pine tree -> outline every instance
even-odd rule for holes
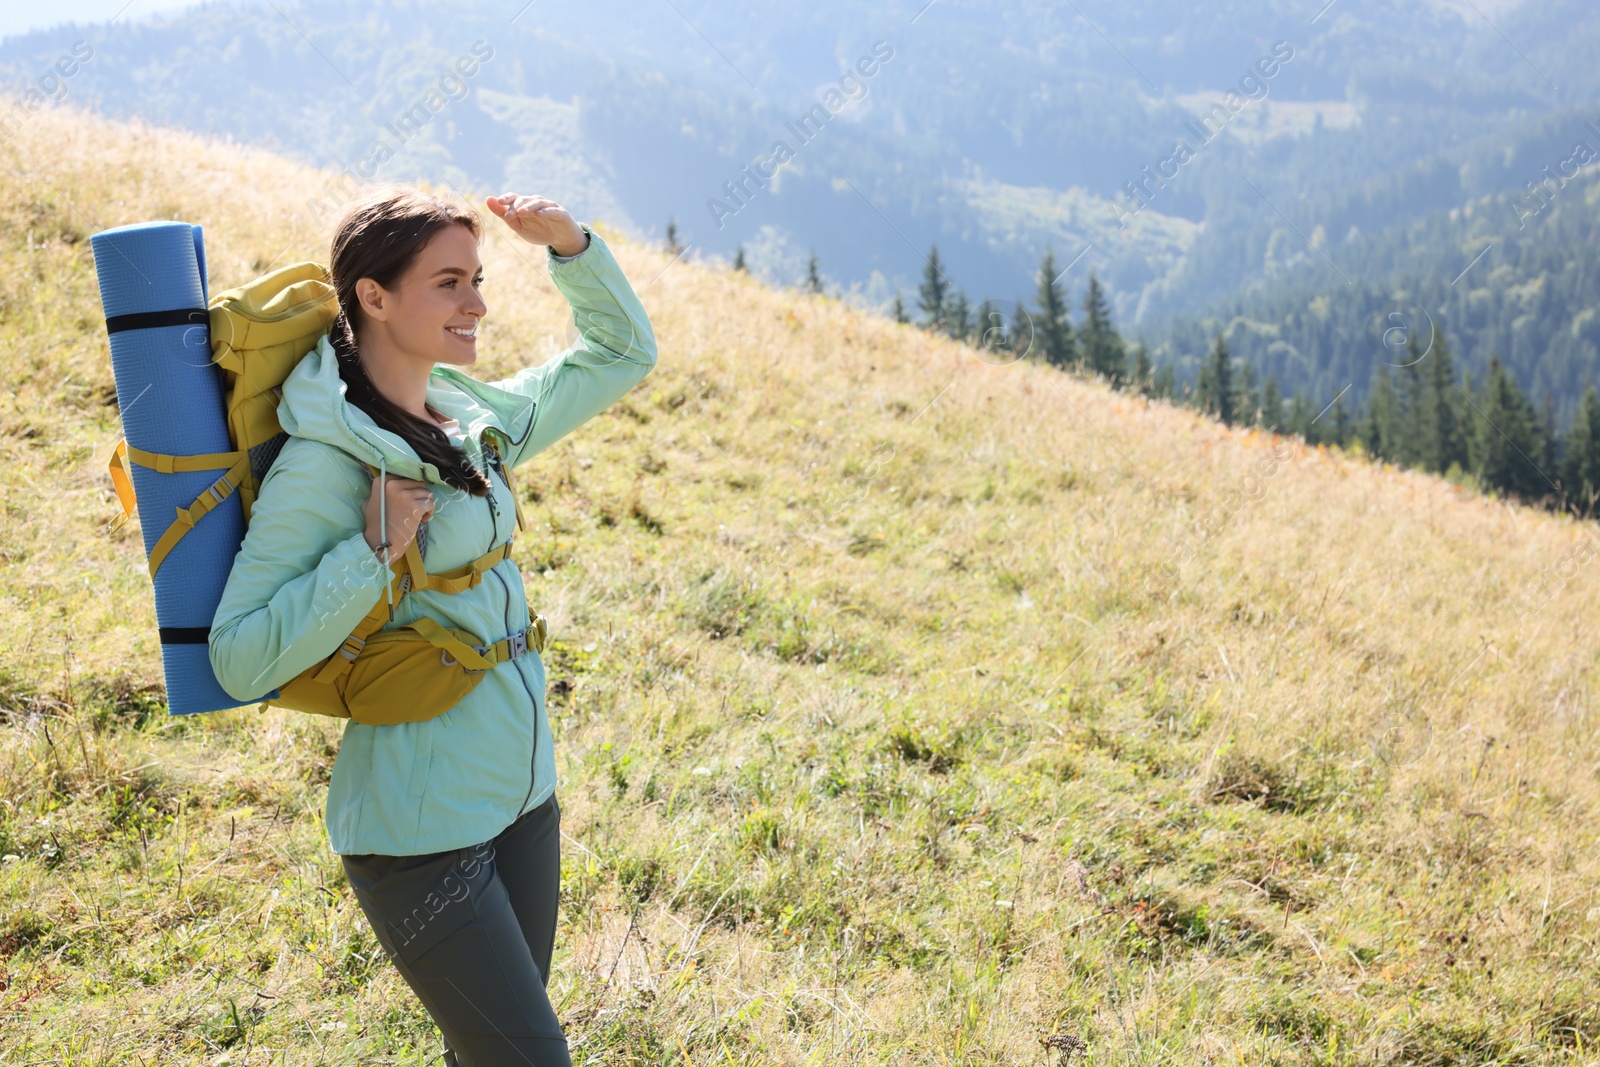
[[[1202,370],[1199,385],[1199,401],[1203,410],[1215,415],[1224,425],[1232,426],[1235,415],[1235,391],[1231,356],[1220,332],[1216,336],[1212,350]]]
[[[949,288],[935,243],[925,263],[923,281],[919,289],[920,301],[919,305],[925,317],[924,326],[931,330],[944,330],[944,316]]]
[[[895,322],[901,324],[909,323],[909,316],[904,301],[903,296],[897,290],[892,307],[892,315]]]
[[[734,270],[748,273],[745,252],[741,243],[736,249],[733,265]]]
[[[958,341],[967,341],[971,328],[971,312],[967,297],[963,290],[958,290],[949,300],[944,316],[950,336]]]
[[[1253,364],[1246,360],[1240,360],[1235,384],[1233,405],[1235,414],[1235,420],[1243,424],[1258,425],[1260,406],[1256,373]]]
[[[1152,367],[1147,348],[1141,343],[1135,348],[1132,378],[1133,386],[1138,392],[1148,395],[1152,392]]]
[[[1058,281],[1053,252],[1047,250],[1039,268],[1037,283],[1039,307],[1034,322],[1034,334],[1041,357],[1052,366],[1063,368],[1075,365],[1078,361],[1077,347],[1068,314],[1067,301]]]
[[[1084,318],[1079,333],[1083,359],[1091,371],[1106,376],[1114,387],[1120,386],[1127,373],[1125,344],[1112,323],[1108,301],[1096,275],[1092,271],[1083,301]]]
[[[1398,369],[1394,416],[1394,445],[1396,462],[1403,466],[1412,467],[1423,464],[1428,447],[1426,430],[1423,419],[1427,406],[1427,384],[1423,376],[1421,365],[1424,358],[1417,335],[1412,332],[1407,341],[1407,362]]]
[[[1000,321],[1001,317],[994,304],[989,298],[985,297],[978,306],[974,318],[971,341],[974,347],[980,350],[993,350],[999,334],[1003,333],[1004,322]]]
[[[1328,435],[1328,441],[1343,449],[1348,445],[1351,435],[1351,422],[1350,415],[1344,405],[1343,392],[1335,398],[1331,414],[1331,423]]]
[[[1018,358],[1042,359],[1044,355],[1033,316],[1028,311],[1023,300],[1019,298],[1014,304],[1011,324],[1005,342],[1000,348],[1014,352]]]
[[[1428,354],[1427,381],[1420,416],[1422,439],[1421,462],[1428,470],[1438,473],[1448,473],[1453,465],[1464,470],[1470,463],[1459,410],[1460,398],[1456,383],[1452,357],[1446,337],[1442,330],[1436,333],[1433,350]]]
[[[1553,397],[1547,390],[1544,394],[1539,410],[1535,418],[1536,439],[1540,450],[1533,458],[1539,469],[1550,474],[1558,472],[1561,459],[1561,439],[1557,429],[1557,422]],[[1555,488],[1549,485],[1547,479],[1546,486],[1547,491],[1555,492]]]
[[[674,219],[669,218],[666,228],[666,249],[669,254],[676,256],[682,252],[682,248],[678,241],[677,228]]]
[[[1592,383],[1585,389],[1567,439],[1563,475],[1567,498],[1575,504],[1579,513],[1587,517],[1593,514],[1597,498],[1600,494],[1600,394]]]
[[[1305,395],[1297,391],[1292,398],[1289,410],[1285,420],[1285,428],[1288,432],[1299,436],[1309,444],[1316,444],[1318,426],[1313,421],[1316,417],[1316,413],[1313,409],[1309,400]]]
[[[1533,458],[1540,450],[1534,416],[1531,407],[1514,380],[1496,355],[1491,359],[1488,378],[1479,407],[1481,414],[1477,419],[1475,473],[1486,488],[1514,495],[1529,501],[1541,499],[1549,489]]]
[[[823,283],[820,273],[820,266],[818,257],[814,250],[810,254],[807,267],[807,286],[810,293],[819,294],[823,292]]]
[[[1154,373],[1151,383],[1150,395],[1157,398],[1172,399],[1176,393],[1175,373],[1171,363],[1163,363]]]
[[[1396,399],[1388,363],[1379,363],[1374,370],[1368,398],[1368,415],[1361,432],[1362,442],[1367,453],[1375,458],[1392,462],[1397,461],[1395,434],[1395,415]]]
[[[1283,426],[1284,416],[1283,402],[1279,385],[1275,377],[1269,375],[1262,391],[1260,405],[1260,425],[1265,429],[1272,432],[1280,432]]]

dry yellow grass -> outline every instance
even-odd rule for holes
[[[1204,420],[1031,364],[991,367],[967,349],[820,298],[767,290],[744,276],[612,239],[656,326],[661,365],[630,397],[523,470],[534,530],[517,548],[535,604],[552,619],[551,702],[564,815],[564,900],[551,988],[580,1064],[1595,1063],[1598,969],[1595,526],[1465,494],[1441,481]],[[320,814],[339,724],[277,710],[167,718],[148,577],[134,524],[109,535],[114,499],[103,461],[120,429],[87,236],[111,225],[170,216],[205,225],[213,292],[293,259],[325,259],[328,233],[296,215],[325,178],[264,152],[57,110],[38,115],[9,147],[0,181],[0,353],[4,362],[0,625],[0,1061],[69,1063],[428,1062],[437,1047],[429,1022],[375,945],[326,845]],[[499,377],[554,353],[570,335],[560,298],[530,250],[493,236],[483,244],[490,312],[479,376]]]

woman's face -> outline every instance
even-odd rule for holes
[[[483,275],[476,239],[467,227],[453,224],[434,234],[389,291],[370,279],[362,279],[356,284],[367,324],[383,332],[387,346],[427,366],[442,363],[469,367],[476,359],[475,329],[488,308],[478,292]]]

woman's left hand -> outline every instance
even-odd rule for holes
[[[501,196],[485,198],[487,207],[507,224],[510,229],[529,243],[549,246],[557,256],[574,256],[588,247],[588,236],[565,208],[550,199],[536,195],[508,193]]]

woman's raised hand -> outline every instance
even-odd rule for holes
[[[403,553],[412,541],[421,522],[433,514],[435,506],[434,495],[426,482],[392,475],[372,478],[370,496],[362,507],[366,526],[364,532],[368,545],[374,549],[386,540],[390,543],[388,558],[393,559]],[[380,520],[380,493],[382,507]]]
[[[588,245],[588,236],[565,208],[550,199],[536,195],[508,193],[486,198],[486,205],[518,236],[535,245],[548,245],[557,256],[572,256],[584,251]]]

